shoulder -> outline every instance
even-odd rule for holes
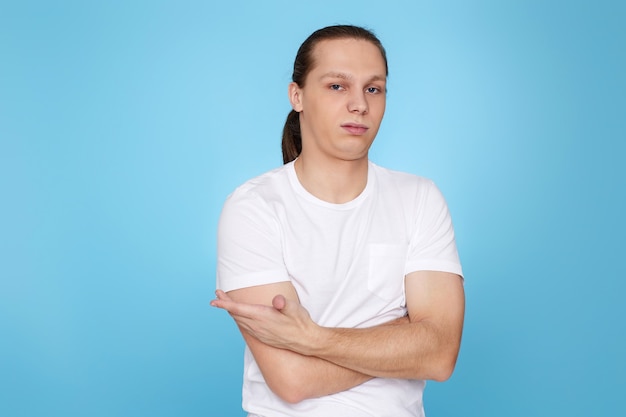
[[[249,180],[239,186],[226,198],[221,211],[218,230],[227,232],[251,227],[262,229],[266,232],[268,228],[274,230],[279,222],[279,207],[285,205],[285,201],[289,199],[291,191],[289,176],[289,163],[267,172]]]
[[[262,174],[247,181],[236,188],[226,199],[226,205],[239,204],[249,201],[260,202],[273,199],[289,190],[289,174],[290,164],[286,164]]]
[[[377,193],[380,199],[391,202],[402,207],[408,217],[420,216],[426,213],[438,213],[447,210],[447,204],[444,196],[433,180],[429,178],[409,173],[389,169],[372,164],[371,166],[377,182]]]
[[[406,195],[413,195],[427,193],[432,190],[437,190],[437,187],[431,179],[414,174],[390,169],[376,165],[372,162],[370,162],[370,168],[375,176],[381,190],[388,190],[391,188],[396,190]]]

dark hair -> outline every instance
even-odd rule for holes
[[[296,55],[292,77],[292,81],[296,83],[299,87],[304,87],[306,77],[311,70],[314,64],[313,59],[313,52],[314,48],[320,41],[350,38],[368,41],[375,45],[380,51],[385,64],[386,75],[388,75],[388,70],[386,52],[379,39],[369,30],[361,27],[349,25],[337,25],[323,28],[316,31],[309,36],[301,45]],[[302,149],[302,142],[299,117],[299,113],[292,109],[287,117],[283,130],[282,143],[283,162],[286,163],[290,162],[297,158]]]

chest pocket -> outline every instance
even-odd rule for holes
[[[387,301],[391,301],[397,298],[403,301],[404,297],[404,274],[407,252],[408,248],[407,244],[369,244],[369,253],[368,289],[375,295]]]

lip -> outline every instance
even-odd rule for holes
[[[348,132],[353,135],[361,135],[365,134],[368,130],[370,128],[365,125],[357,123],[345,123],[341,125],[341,127]]]

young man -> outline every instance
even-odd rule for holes
[[[355,26],[333,26],[316,31],[301,46],[294,65],[293,81],[289,86],[289,97],[293,110],[288,117],[283,137],[284,166],[254,179],[239,187],[227,200],[220,221],[218,241],[218,290],[211,304],[229,312],[239,327],[246,342],[243,406],[252,416],[405,417],[423,416],[422,393],[426,379],[444,380],[451,376],[459,350],[464,312],[462,273],[450,218],[444,198],[430,180],[378,167],[368,159],[368,151],[376,135],[385,111],[387,64],[384,48],[371,32]]]

